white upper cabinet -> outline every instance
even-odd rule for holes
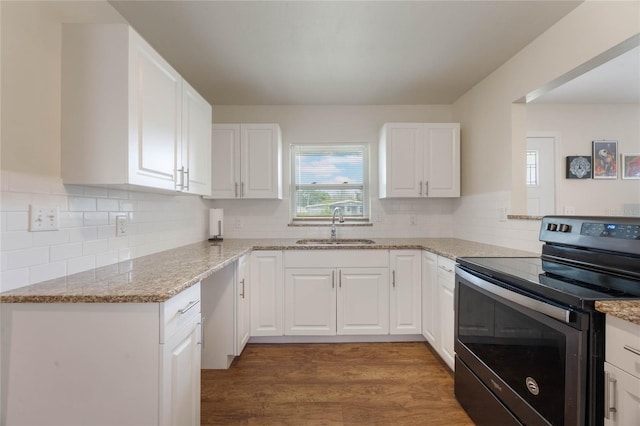
[[[213,124],[212,129],[212,187],[211,198],[220,199],[282,199],[282,140],[279,124]]]
[[[206,195],[210,193],[210,163],[204,159],[210,158],[210,136],[211,108],[153,48],[128,26],[123,24],[64,24],[62,33],[62,176],[65,183],[93,185],[132,185]]]
[[[460,123],[386,123],[381,130],[379,145],[379,190],[380,198],[431,198],[460,197]]]

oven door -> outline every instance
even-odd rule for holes
[[[487,409],[489,403],[482,409],[481,397],[498,400],[492,404],[504,409],[524,424],[581,425],[585,423],[585,411],[588,314],[554,305],[512,290],[505,284],[488,277],[483,278],[457,267],[456,272],[456,332],[455,349],[458,362],[464,364],[461,369],[456,368],[456,396],[472,417],[480,424],[495,424],[496,414]]]

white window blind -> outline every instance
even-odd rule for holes
[[[292,216],[294,220],[330,218],[335,207],[341,208],[344,218],[349,219],[368,219],[368,149],[367,145],[292,145]]]

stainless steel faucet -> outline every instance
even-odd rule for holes
[[[339,223],[344,223],[344,217],[343,219],[342,209],[339,207],[335,207],[333,211],[332,218],[331,234],[331,238],[334,239],[337,237],[335,222],[337,212],[339,215]]]

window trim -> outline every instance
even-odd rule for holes
[[[300,189],[320,189],[323,187],[330,189],[343,189],[358,188],[362,187],[363,201],[363,217],[354,217],[344,216],[345,223],[370,223],[370,205],[371,201],[370,188],[371,183],[370,170],[370,143],[358,142],[355,143],[328,143],[324,144],[320,143],[306,144],[291,144],[289,152],[290,172],[290,206],[289,210],[290,218],[290,223],[303,223],[308,224],[316,222],[323,225],[332,221],[332,217],[322,216],[312,217],[314,216],[300,217],[296,217],[296,195],[298,186],[295,181],[296,177],[296,148],[301,147],[315,148],[319,149],[326,148],[332,148],[336,151],[349,151],[356,147],[362,148],[363,156],[363,184],[302,184]]]

